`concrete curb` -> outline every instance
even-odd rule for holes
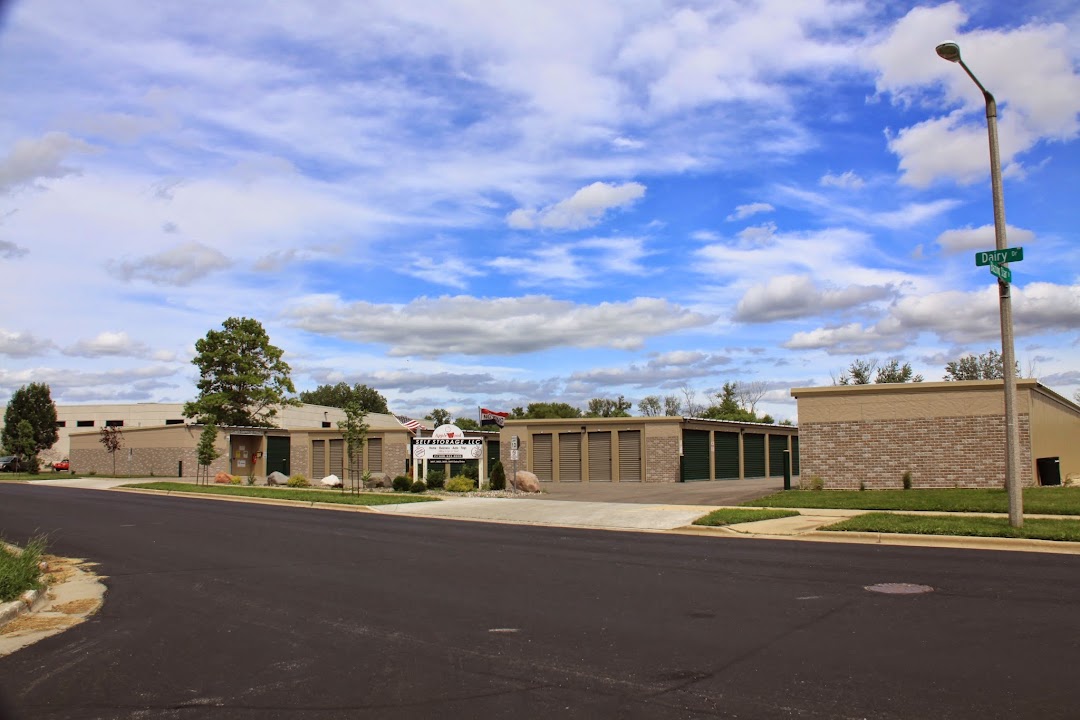
[[[320,509],[356,512],[378,512],[370,506],[318,501],[307,501],[271,498],[225,495],[206,493],[118,487],[109,490],[119,492],[199,499],[207,499],[220,501]]]
[[[48,586],[44,586],[41,590],[28,590],[17,600],[0,604],[0,629],[20,616],[38,609],[46,602]]]

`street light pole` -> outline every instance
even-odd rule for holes
[[[1023,526],[1023,504],[1019,473],[1019,430],[1016,403],[1016,372],[1010,283],[998,278],[1004,388],[1006,447],[1006,470],[1005,483],[1008,496],[1009,522],[1012,527],[1019,528]],[[989,144],[996,250],[1007,249],[1006,228],[997,129],[997,112],[995,99],[970,70],[961,57],[959,46],[954,43],[944,43],[936,47],[937,54],[944,59],[959,64],[982,92],[985,100]]]

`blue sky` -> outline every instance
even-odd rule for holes
[[[897,359],[936,381],[948,360],[1001,347],[996,286],[973,252],[994,247],[984,100],[960,67],[935,56],[938,42],[959,42],[966,62],[998,99],[1009,245],[1025,247],[1024,262],[1013,264],[1016,349],[1023,373],[1070,397],[1080,388],[1080,141],[1080,10],[1074,2],[926,4],[809,0],[707,2],[468,0],[344,3],[33,1],[11,3],[0,32],[0,193],[0,402],[28,381],[48,382],[58,403],[181,401],[195,397],[194,342],[230,316],[256,317],[285,352],[299,391],[345,380],[377,387],[396,412],[418,416],[438,406],[460,415],[548,400],[584,406],[594,397],[692,394],[701,405],[727,381],[764,384],[760,410],[797,421],[790,387],[829,384],[856,358]]]

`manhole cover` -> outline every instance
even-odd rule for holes
[[[897,594],[904,595],[930,593],[935,589],[930,586],[920,584],[906,583],[882,583],[874,585],[866,586],[863,588],[868,591],[886,594]]]

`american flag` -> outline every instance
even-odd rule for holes
[[[396,416],[400,423],[412,432],[415,433],[421,430],[427,430],[428,428],[424,424],[417,420],[404,416]]]

